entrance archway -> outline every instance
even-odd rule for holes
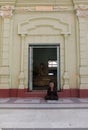
[[[64,80],[63,84],[61,83],[61,87],[68,88],[69,88],[69,80],[67,64],[68,64],[67,54],[68,48],[68,37],[70,33],[71,35],[71,28],[70,24],[67,23],[58,18],[57,19],[55,18],[45,17],[41,17],[39,18],[33,18],[23,22],[18,25],[18,34],[22,35],[21,36],[21,62],[20,77],[19,88],[24,89],[24,88],[28,88],[28,57],[28,48],[31,43],[35,44],[38,43],[42,45],[43,45],[44,41],[44,37],[47,37],[49,40],[51,37],[54,38],[54,43],[55,41],[55,38],[58,37],[58,41],[60,36],[61,37],[62,37],[64,41],[65,42],[61,43],[60,42],[61,50],[60,52],[61,56],[61,80],[62,82],[62,77]],[[30,37],[32,37],[32,40],[33,38],[35,42],[31,42]],[[46,46],[48,44],[47,39],[45,42]],[[53,44],[51,40],[50,40],[52,44]],[[59,42],[60,41],[56,42],[57,43],[59,43]],[[31,69],[30,72],[31,74]],[[63,45],[63,49],[62,47]],[[25,61],[26,59],[26,63]],[[63,59],[63,63],[62,61]],[[40,39],[42,40],[39,40]],[[49,43],[50,45],[50,42]]]

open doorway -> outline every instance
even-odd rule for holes
[[[28,81],[29,90],[46,90],[48,87],[49,81],[52,80],[54,81],[56,86],[59,91],[60,89],[60,46],[58,45],[30,45],[29,48],[29,57],[28,59],[29,63],[28,67],[29,65],[28,74],[29,74],[28,78],[30,79],[28,79],[29,83]]]

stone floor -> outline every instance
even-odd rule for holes
[[[85,130],[84,128],[88,129],[88,98],[82,99],[84,98],[62,98],[57,101],[45,101],[44,99],[40,98],[3,98],[1,99],[0,100],[0,130],[56,130]]]
[[[52,129],[57,128],[88,128],[88,109],[84,110],[86,109],[58,109],[60,110],[56,109],[50,109],[52,110],[48,109],[25,109],[27,110],[23,109],[0,109],[0,128],[33,128],[31,129],[40,128],[54,128]]]

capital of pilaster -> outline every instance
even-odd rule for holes
[[[4,18],[8,18],[12,17],[14,8],[14,6],[8,5],[3,5],[5,6],[1,6],[0,11],[0,16]]]
[[[65,37],[69,37],[67,36],[71,35],[71,32],[64,32],[60,34],[64,36]]]
[[[76,14],[79,18],[80,17],[88,17],[88,5],[77,5],[75,6]]]
[[[64,34],[64,36],[65,42],[68,38],[69,34]]]
[[[64,37],[67,38],[68,36],[68,34],[64,34]]]
[[[24,38],[25,38],[26,34],[21,34],[21,37]]]

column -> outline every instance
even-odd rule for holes
[[[68,67],[68,34],[64,34],[64,78],[63,76],[64,80],[64,84],[63,88],[65,89],[69,89],[69,80]]]
[[[4,89],[9,89],[10,87],[10,36],[11,38],[10,34],[11,26],[12,12],[12,6],[1,6],[0,16],[2,17],[2,43],[1,54],[2,52],[1,56],[1,60],[0,71],[0,87]]]
[[[1,59],[2,56],[2,52],[1,54],[2,48],[2,20],[0,16],[0,65],[1,67],[2,57]]]
[[[77,14],[76,14],[78,18],[79,26],[79,36],[80,48],[79,46],[80,52],[80,58],[79,62],[80,60],[80,64],[79,68],[80,67],[79,69],[80,73],[79,71],[80,75],[80,86],[79,86],[81,91],[81,89],[88,89],[88,54],[87,56],[88,52],[88,7],[85,5],[79,5],[75,7]],[[83,94],[82,92],[81,94]]]
[[[3,43],[2,56],[2,66],[8,66],[9,64],[9,42],[10,32],[9,34],[10,30],[10,19],[8,18],[4,18],[3,21]]]
[[[19,87],[20,89],[24,89],[24,77],[25,79],[24,74],[24,50],[25,38],[25,34],[21,34],[21,59],[20,72],[19,78],[20,82],[19,83]]]

